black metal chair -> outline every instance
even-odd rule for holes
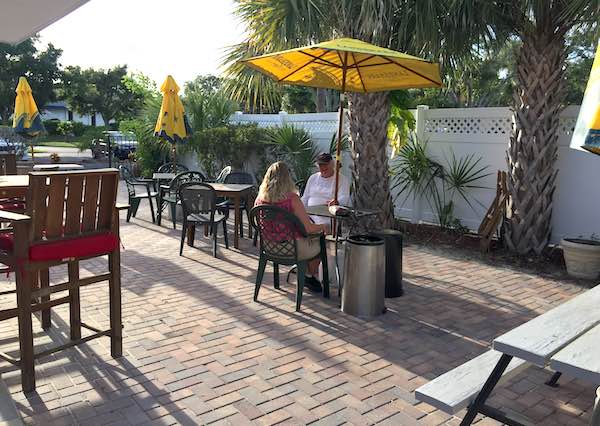
[[[211,186],[205,183],[193,182],[188,182],[180,185],[179,190],[179,199],[181,203],[183,211],[183,222],[180,246],[180,255],[182,255],[186,232],[190,226],[193,227],[188,238],[189,245],[193,246],[193,240],[195,232],[195,227],[197,224],[204,225],[210,225],[213,239],[213,256],[217,258],[217,232],[219,223],[223,223],[224,240],[226,248],[229,248],[228,243],[226,220],[227,216],[217,210],[216,201],[216,192]]]
[[[298,188],[299,194],[301,196],[303,195],[307,182],[306,180],[299,180],[295,182],[296,187]]]
[[[254,184],[255,180],[251,173],[243,172],[231,172],[224,177],[223,182],[225,184]],[[229,199],[225,199],[218,202],[218,208],[222,211],[230,210],[234,209],[234,203]],[[246,215],[249,222],[250,206],[247,199],[241,200],[240,208],[246,211]],[[243,228],[244,226],[243,215],[240,215],[239,230],[239,234],[242,239],[244,236]]]
[[[162,213],[166,206],[169,205],[174,230],[176,227],[176,207],[179,202],[178,194],[179,188],[183,183],[192,182],[204,182],[206,179],[202,173],[195,171],[185,171],[178,174],[170,181],[169,185],[161,185],[159,189],[159,197],[157,217],[157,223],[160,227],[162,218]]]
[[[272,261],[274,269],[274,287],[279,290],[279,265],[297,265],[296,311],[300,311],[303,290],[308,261],[317,258],[321,259],[323,270],[323,297],[329,297],[329,278],[327,261],[325,235],[320,233],[320,251],[318,255],[310,259],[299,259],[296,235],[300,235],[305,238],[309,236],[300,220],[292,213],[287,210],[275,206],[261,205],[250,209],[250,220],[253,227],[260,236],[260,255],[254,295],[254,301],[258,301],[258,294],[262,282],[267,261]]]
[[[232,168],[231,166],[227,166],[225,167],[224,167],[216,178],[215,181],[217,183],[223,183],[226,176],[230,174],[232,172]]]
[[[148,199],[150,206],[152,220],[153,224],[156,221],[152,199],[157,199],[158,195],[154,188],[154,181],[147,179],[141,179],[135,178],[129,169],[122,165],[119,168],[121,175],[125,182],[128,190],[128,199],[129,207],[126,220],[129,222],[131,217],[135,217],[141,200]]]
[[[172,162],[170,163],[166,163],[162,165],[158,168],[157,173],[179,173],[190,170],[187,167],[181,164],[176,164],[175,166]]]

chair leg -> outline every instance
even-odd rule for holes
[[[140,201],[140,199],[132,199],[130,205],[131,212],[130,216],[136,217],[137,212],[139,207]]]
[[[17,270],[16,287],[19,335],[20,357],[20,364],[22,388],[24,392],[31,392],[35,390],[34,354],[33,341],[31,301],[31,290],[33,275],[32,271],[27,269],[27,265],[23,265]]]
[[[154,197],[148,197],[149,202],[150,206],[152,222],[155,223],[156,223],[156,221],[154,209],[152,198]]]
[[[177,203],[169,203],[170,205],[170,209],[173,227],[173,229],[176,229],[176,221],[177,207]]]
[[[299,261],[297,265],[297,278],[296,301],[296,311],[300,311],[300,308],[302,299],[303,289],[305,281],[305,274],[307,265],[307,261]]]
[[[323,235],[320,239],[321,252],[320,254],[322,266],[323,274],[323,282],[322,280],[323,288],[323,296],[327,298],[331,297],[330,296],[329,289],[329,271],[327,258],[326,241]]]
[[[81,324],[80,301],[80,290],[78,286],[69,290],[70,327],[70,336],[71,340],[76,340],[81,339]],[[79,261],[73,261],[68,263],[68,278],[70,283],[79,282]]]
[[[274,278],[274,287],[275,289],[279,289],[280,288],[279,271],[279,264],[274,262],[273,264]]]
[[[162,212],[165,206],[164,205],[164,201],[163,201],[161,196],[159,194],[159,197],[157,201],[157,222],[156,222],[158,226],[161,226],[162,218]]]
[[[226,220],[224,220],[222,222],[223,226],[224,238],[225,246],[228,250],[229,249],[228,240],[227,227]]]
[[[259,231],[255,230],[253,238],[253,246],[256,247],[258,242],[258,232]]]
[[[182,226],[181,236],[180,247],[180,256],[182,256],[183,248],[185,241],[186,233],[187,229],[187,223],[184,219]]]
[[[254,294],[254,301],[256,302],[258,299],[258,295],[260,287],[261,286],[265,270],[267,261],[265,257],[262,254],[259,259],[258,271],[257,272],[255,289]]]
[[[241,211],[239,217],[240,218],[239,223],[239,232],[240,238],[244,238],[243,225],[243,215]]]
[[[51,326],[51,308],[48,308],[41,311],[41,322],[43,330],[48,330]],[[40,284],[40,288],[45,288],[49,287],[49,269],[46,268],[39,271]],[[50,301],[50,296],[41,296],[39,302],[42,303]]]
[[[110,272],[109,287],[109,302],[110,318],[111,340],[111,356],[114,358],[118,358],[122,356],[122,319],[121,296],[121,282],[120,259],[120,249],[118,246],[117,249],[111,253],[109,253],[109,268]]]
[[[213,257],[217,258],[217,228],[216,223],[212,223],[211,226],[212,235],[213,239]]]

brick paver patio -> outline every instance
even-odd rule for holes
[[[209,242],[201,237],[194,248],[185,247],[183,257],[178,257],[179,230],[152,225],[145,214],[122,226],[122,271],[125,357],[115,361],[109,356],[109,339],[100,339],[42,360],[37,366],[38,392],[27,396],[21,393],[19,374],[8,363],[0,364],[2,375],[25,422],[43,425],[66,424],[275,424],[373,424],[410,425],[459,424],[459,420],[414,399],[413,389],[486,350],[494,337],[583,291],[576,286],[481,263],[412,245],[404,250],[405,297],[387,300],[388,313],[370,322],[340,313],[335,289],[330,301],[305,291],[301,314],[294,311],[294,286],[283,283],[279,292],[272,287],[272,269],[268,267],[258,304],[251,302],[258,256],[248,240],[243,240],[240,251],[225,249],[220,240],[219,259],[212,258]],[[552,373],[533,367],[496,390],[491,402],[524,413],[538,424],[586,424],[593,401],[594,388],[564,376],[557,390],[542,384]],[[106,327],[108,323],[107,286],[100,284],[82,289],[82,319],[93,326]],[[36,347],[67,339],[68,308],[62,307],[53,311],[53,330],[47,335],[34,320]],[[0,348],[11,353],[16,347],[16,320],[0,323]],[[105,267],[99,260],[82,264],[89,271]],[[51,277],[60,278],[66,271],[56,268]],[[488,419],[480,419],[478,425],[498,424]],[[2,277],[3,288],[14,279]]]

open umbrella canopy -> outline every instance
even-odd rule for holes
[[[600,42],[599,42],[587,85],[570,146],[576,149],[583,149],[596,154],[600,155]]]
[[[5,1],[1,2],[0,24],[0,43],[17,44],[55,22],[87,2],[89,0],[19,0],[17,1]]]
[[[349,38],[341,38],[313,45],[250,58],[242,61],[248,66],[267,75],[278,82],[282,83],[362,93],[387,91],[411,88],[441,87],[442,83],[438,64],[400,52],[370,44],[363,41]],[[338,202],[339,174],[341,159],[341,146],[343,111],[342,97],[340,97],[339,122],[336,156],[334,203]]]
[[[439,71],[439,65],[411,55],[380,47],[356,39],[342,38],[313,45],[250,58],[244,61],[249,66],[269,76],[276,81],[283,83],[364,93],[410,88],[441,87],[442,83]]]
[[[31,137],[37,136],[45,131],[38,109],[32,94],[32,90],[26,78],[24,77],[20,77],[16,90],[17,95],[16,95],[13,119],[13,127],[15,132],[24,136]]]
[[[172,143],[182,142],[192,131],[187,120],[182,102],[178,94],[180,89],[173,78],[169,74],[160,89],[163,94],[163,98],[161,108],[155,128],[155,135]]]

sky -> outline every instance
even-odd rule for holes
[[[219,74],[223,48],[243,40],[243,30],[233,15],[234,6],[232,0],[92,0],[40,32],[41,44],[51,43],[64,51],[59,62],[64,66],[78,65],[84,68],[109,68],[126,63],[130,71],[141,72],[151,77],[159,87],[169,73],[180,85],[200,74]]]

